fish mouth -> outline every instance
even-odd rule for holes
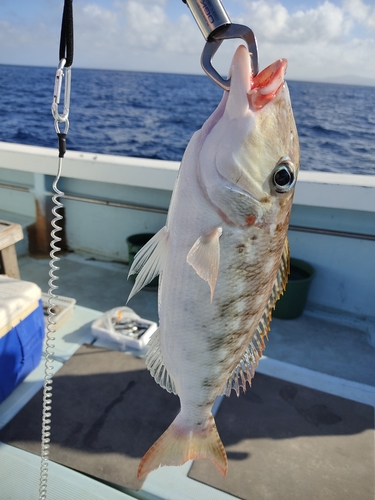
[[[284,78],[287,66],[287,59],[279,59],[264,69],[254,77],[252,73],[251,62],[248,50],[242,45],[237,48],[233,58],[229,74],[231,81],[227,105],[227,111],[232,118],[238,117],[245,114],[249,111],[256,112],[260,110],[277,97],[285,83]]]
[[[278,94],[284,85],[284,78],[287,66],[287,59],[279,59],[264,69],[253,78],[251,78],[251,87],[250,91],[247,95],[250,109],[256,111],[263,108],[266,104],[274,99]]]

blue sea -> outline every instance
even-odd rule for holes
[[[70,124],[67,140],[68,149],[99,153],[180,161],[190,138],[213,111],[221,99],[222,90],[205,76],[102,70],[77,69],[73,67]],[[288,81],[301,145],[301,169],[308,170],[361,174],[375,174],[375,87]],[[50,147],[57,147],[57,139],[50,110],[54,86],[55,68],[0,65],[0,141]]]

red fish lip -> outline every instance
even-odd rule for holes
[[[251,110],[256,111],[264,107],[266,104],[274,99],[284,85],[284,77],[287,66],[287,59],[279,59],[256,75],[250,82],[251,86],[250,92],[247,94],[249,105]]]

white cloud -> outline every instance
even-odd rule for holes
[[[164,10],[161,5],[149,5],[149,2],[140,2],[136,0],[129,0],[124,7],[124,11],[126,22],[126,37],[131,45],[136,45],[147,50],[157,50],[160,43],[163,43],[164,36],[163,35],[164,30],[169,33],[170,23]]]
[[[280,57],[286,57],[289,61],[288,77],[296,79],[322,79],[335,76],[350,74],[375,78],[375,65],[371,64],[375,50],[375,7],[370,0],[339,0],[311,1],[308,8],[287,9],[283,4],[283,0],[237,0],[236,13],[242,5],[242,13],[232,18],[232,22],[245,24],[253,28],[258,39],[261,68]],[[170,5],[171,0],[116,0],[112,2],[101,0],[74,0],[75,31],[75,66],[82,67],[194,73],[201,73],[199,60],[205,41],[184,3]],[[0,62],[21,64],[56,65],[61,14],[57,6],[47,3],[44,12],[43,22],[23,19],[22,26],[17,19],[0,22]],[[234,50],[233,43],[226,41],[220,48],[214,60],[214,66],[222,73],[226,73]],[[234,0],[224,0],[224,4],[229,7]]]
[[[31,29],[28,25],[22,24],[14,24],[8,21],[0,21],[0,63],[7,64],[36,65],[43,66],[51,64],[58,64],[59,40],[59,34],[54,34],[49,25],[41,22],[35,23]]]
[[[74,17],[75,39],[75,64],[84,65],[84,61],[87,60],[86,66],[95,67],[95,64],[102,65],[104,60],[111,61],[113,58],[113,48],[119,44],[119,24],[117,12],[100,6],[94,3],[86,3],[80,2],[75,5]]]
[[[292,14],[289,14],[286,8],[279,3],[274,3],[267,0],[256,0],[258,1],[246,2],[247,10],[243,17],[243,23],[256,27],[259,40],[264,40],[282,43],[307,43],[311,41],[322,42],[339,41],[345,35],[349,33],[352,23],[350,19],[345,15],[342,9],[330,2],[326,1],[314,9],[312,8],[304,11],[299,10]]]
[[[356,21],[371,29],[375,29],[375,6],[371,6],[364,3],[363,0],[345,0],[343,4],[345,11]]]
[[[137,0],[129,0],[124,2],[123,9],[125,28],[125,36],[128,43],[136,48],[156,53],[163,51],[179,54],[191,54],[196,52],[202,44],[202,41],[197,34],[196,28],[191,18],[184,12],[176,21],[172,21],[163,7],[163,2],[156,6],[153,2],[151,6],[148,0],[141,1]]]
[[[268,0],[257,0],[243,3],[245,10],[241,20],[245,24],[256,27],[261,65],[263,67],[279,57],[286,57],[289,62],[288,76],[292,79],[322,80],[343,75],[355,75],[375,79],[375,65],[370,63],[375,52],[375,34],[367,29],[372,27],[375,14],[375,7],[371,7],[362,0],[344,0],[341,7],[327,0],[313,8],[289,12],[281,3]],[[355,30],[363,35],[361,38],[353,36]]]
[[[203,40],[185,9],[181,8],[181,15],[173,22],[168,16],[164,1],[138,0],[118,0],[110,7],[104,7],[92,3],[86,4],[82,1],[77,3],[75,7],[76,57],[75,61],[77,65],[85,67],[114,68],[154,71],[199,72],[199,54],[202,49]]]
[[[297,79],[321,79],[348,74],[360,74],[375,78],[375,69],[367,63],[373,56],[375,36],[359,39],[353,38],[352,31],[354,27],[363,26],[371,28],[375,14],[375,8],[371,7],[362,0],[343,0],[341,7],[327,0],[313,7],[290,12],[282,5],[282,1],[264,0],[245,0],[243,4],[243,15],[232,21],[253,27],[258,38],[261,66],[271,63],[275,58],[286,57],[289,61],[289,77]],[[168,15],[166,1],[136,0],[119,0],[110,8],[83,8],[77,32],[77,51],[80,39],[86,39],[86,47],[100,45],[102,57],[96,64],[105,67],[140,69],[155,71],[200,72],[199,60],[204,41],[188,10],[182,7],[180,16],[172,20]],[[214,60],[214,66],[222,73],[226,74],[234,45],[226,41],[220,48]],[[89,62],[85,48],[86,61],[82,57],[78,61],[80,65],[93,66],[95,62]]]

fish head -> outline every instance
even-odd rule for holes
[[[202,128],[201,148],[199,158],[199,178],[207,197],[225,219],[237,225],[244,225],[248,221],[256,221],[261,224],[272,223],[271,213],[276,213],[280,207],[291,205],[299,166],[299,143],[288,88],[284,79],[287,63],[285,59],[277,60],[253,78],[249,54],[245,46],[240,46],[235,53],[231,66],[230,75],[231,79],[230,90],[226,92],[218,108]]]

